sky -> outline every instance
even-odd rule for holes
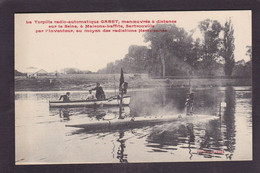
[[[218,20],[223,26],[225,21],[231,18],[234,29],[235,47],[234,53],[236,61],[243,60],[247,61],[250,59],[245,55],[247,45],[252,45],[252,23],[251,11],[247,10],[241,11],[194,11],[172,12],[119,12],[115,13],[110,12],[104,13],[37,13],[15,14],[15,69],[22,72],[28,72],[30,67],[35,67],[38,69],[43,69],[49,72],[59,71],[64,68],[70,67],[82,70],[88,70],[95,72],[100,69],[106,67],[107,63],[124,58],[127,53],[130,45],[142,45],[149,46],[149,43],[144,42],[143,33],[111,33],[68,33],[35,33],[35,30],[45,29],[49,25],[43,24],[35,24],[34,20],[42,21],[67,20],[156,20],[176,20],[176,25],[183,28],[187,31],[197,28],[199,22],[208,18],[212,20]],[[196,29],[193,38],[201,37],[200,29]],[[26,24],[26,21],[32,21],[32,24]]]

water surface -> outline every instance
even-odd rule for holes
[[[196,120],[188,122],[180,121],[171,122],[150,126],[145,126],[132,129],[125,128],[117,130],[109,130],[101,129],[97,131],[89,131],[82,129],[69,127],[65,127],[66,124],[76,122],[102,121],[102,118],[117,118],[120,110],[116,107],[102,108],[69,108],[65,109],[53,108],[49,108],[48,100],[57,100],[61,94],[66,93],[61,91],[43,92],[15,92],[15,130],[16,164],[89,163],[157,162],[198,161],[215,161],[248,160],[252,160],[252,93],[250,87],[223,87],[221,88],[198,88],[194,90],[195,95],[194,106],[194,116],[197,116]],[[124,116],[129,117],[166,116],[185,116],[185,104],[186,96],[189,90],[184,88],[172,88],[164,89],[160,89],[141,89],[131,90],[127,93],[131,96],[131,102],[130,106],[124,108]],[[75,99],[86,98],[87,92],[79,91],[71,92],[71,99]],[[200,114],[217,117],[215,119],[207,121],[200,118]],[[112,96],[114,91],[106,91],[107,97]],[[220,109],[221,102],[226,104]]]

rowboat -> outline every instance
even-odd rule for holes
[[[120,100],[120,98],[116,96],[113,96],[115,97],[111,97],[103,100],[92,99],[94,100],[72,100],[68,102],[60,101],[49,101],[49,107],[93,107],[102,105],[103,106],[119,106]],[[123,101],[122,105],[124,106],[128,106],[130,103],[130,101],[131,97],[129,96],[123,96],[122,102]]]
[[[106,120],[106,119],[101,120],[97,121],[93,121],[85,120],[87,121],[83,123],[81,119],[78,123],[74,122],[70,122],[64,126],[68,127],[81,128],[88,131],[103,130],[114,130],[125,129],[129,129],[147,126],[153,126],[158,124],[174,122],[174,121],[178,121],[188,123],[194,123],[200,121],[198,122],[213,120],[219,118],[218,116],[208,115],[198,115],[188,116],[182,115],[184,116],[176,116],[170,115],[166,116],[140,117],[130,118],[130,117],[123,119],[118,119],[118,118]]]

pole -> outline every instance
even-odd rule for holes
[[[122,114],[122,108],[123,102],[122,104],[123,100],[123,92],[121,87],[120,89],[120,99],[119,112],[119,119],[123,119]]]
[[[120,97],[119,112],[119,119],[123,119],[122,114],[122,109],[123,101],[123,97],[124,91],[123,90],[123,86],[122,86],[124,82],[123,70],[121,67],[121,74],[120,78],[119,91]]]
[[[220,101],[219,110],[219,115],[221,118],[221,103]]]
[[[191,93],[191,72],[189,70],[189,93]]]
[[[114,80],[115,92],[115,97],[116,95],[116,91],[115,78],[115,74],[114,76]]]

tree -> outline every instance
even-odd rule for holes
[[[142,46],[133,45],[129,46],[128,52],[124,57],[124,58],[120,60],[116,60],[115,62],[111,62],[107,64],[106,68],[102,69],[97,72],[101,73],[117,73],[120,71],[121,67],[123,68],[125,72],[130,73],[145,73],[149,71],[150,63],[150,51],[146,46]]]
[[[128,54],[125,57],[125,62],[128,67],[130,67],[129,71],[140,73],[147,72],[148,70],[148,66],[150,65],[150,61],[149,54],[148,55],[149,49],[145,46],[143,46],[131,45],[128,50]]]
[[[246,53],[247,56],[249,56],[250,60],[245,64],[246,68],[246,72],[248,75],[249,76],[253,75],[252,74],[252,46],[246,46],[247,50],[248,49]]]
[[[183,64],[190,54],[189,53],[192,48],[192,37],[182,28],[177,27],[175,24],[158,24],[152,29],[159,30],[167,30],[167,32],[146,32],[144,35],[145,42],[150,42],[151,52],[151,58],[153,63],[152,66],[156,69],[161,69],[157,72],[164,78],[166,74],[170,74],[168,73],[174,70],[172,68],[178,69],[177,68],[176,64],[169,65],[170,61],[174,62],[178,61],[179,62],[183,62]],[[176,59],[176,61],[172,61],[172,59]],[[166,68],[169,67],[171,68]]]
[[[111,62],[109,64],[108,62],[106,69],[106,73],[114,73],[114,64],[115,63]]]
[[[230,18],[228,22],[227,20],[223,29],[224,33],[223,42],[222,40],[223,46],[221,50],[222,57],[223,57],[225,61],[224,68],[225,75],[230,76],[231,76],[233,69],[235,65],[234,54],[234,47],[235,49],[234,40],[234,35],[233,37],[234,31],[233,26],[231,22],[231,20]]]
[[[64,68],[63,70],[65,74],[77,74],[81,71],[79,69],[75,68]]]
[[[246,55],[249,56],[251,62],[252,58],[252,46],[246,46],[247,50]]]
[[[193,46],[190,52],[190,56],[187,57],[186,62],[192,66],[194,70],[198,70],[199,68],[200,62],[201,62],[203,57],[202,46],[200,42],[201,42],[199,38],[198,37],[195,41],[194,43],[193,41]]]
[[[220,42],[219,33],[220,33],[222,29],[221,25],[218,21],[214,20],[207,19],[205,20],[200,22],[198,27],[203,34],[204,35],[203,46],[202,44],[203,48],[202,50],[204,55],[203,54],[203,59],[202,61],[204,70],[210,75],[212,75],[212,70],[217,58],[219,57],[219,50]]]

